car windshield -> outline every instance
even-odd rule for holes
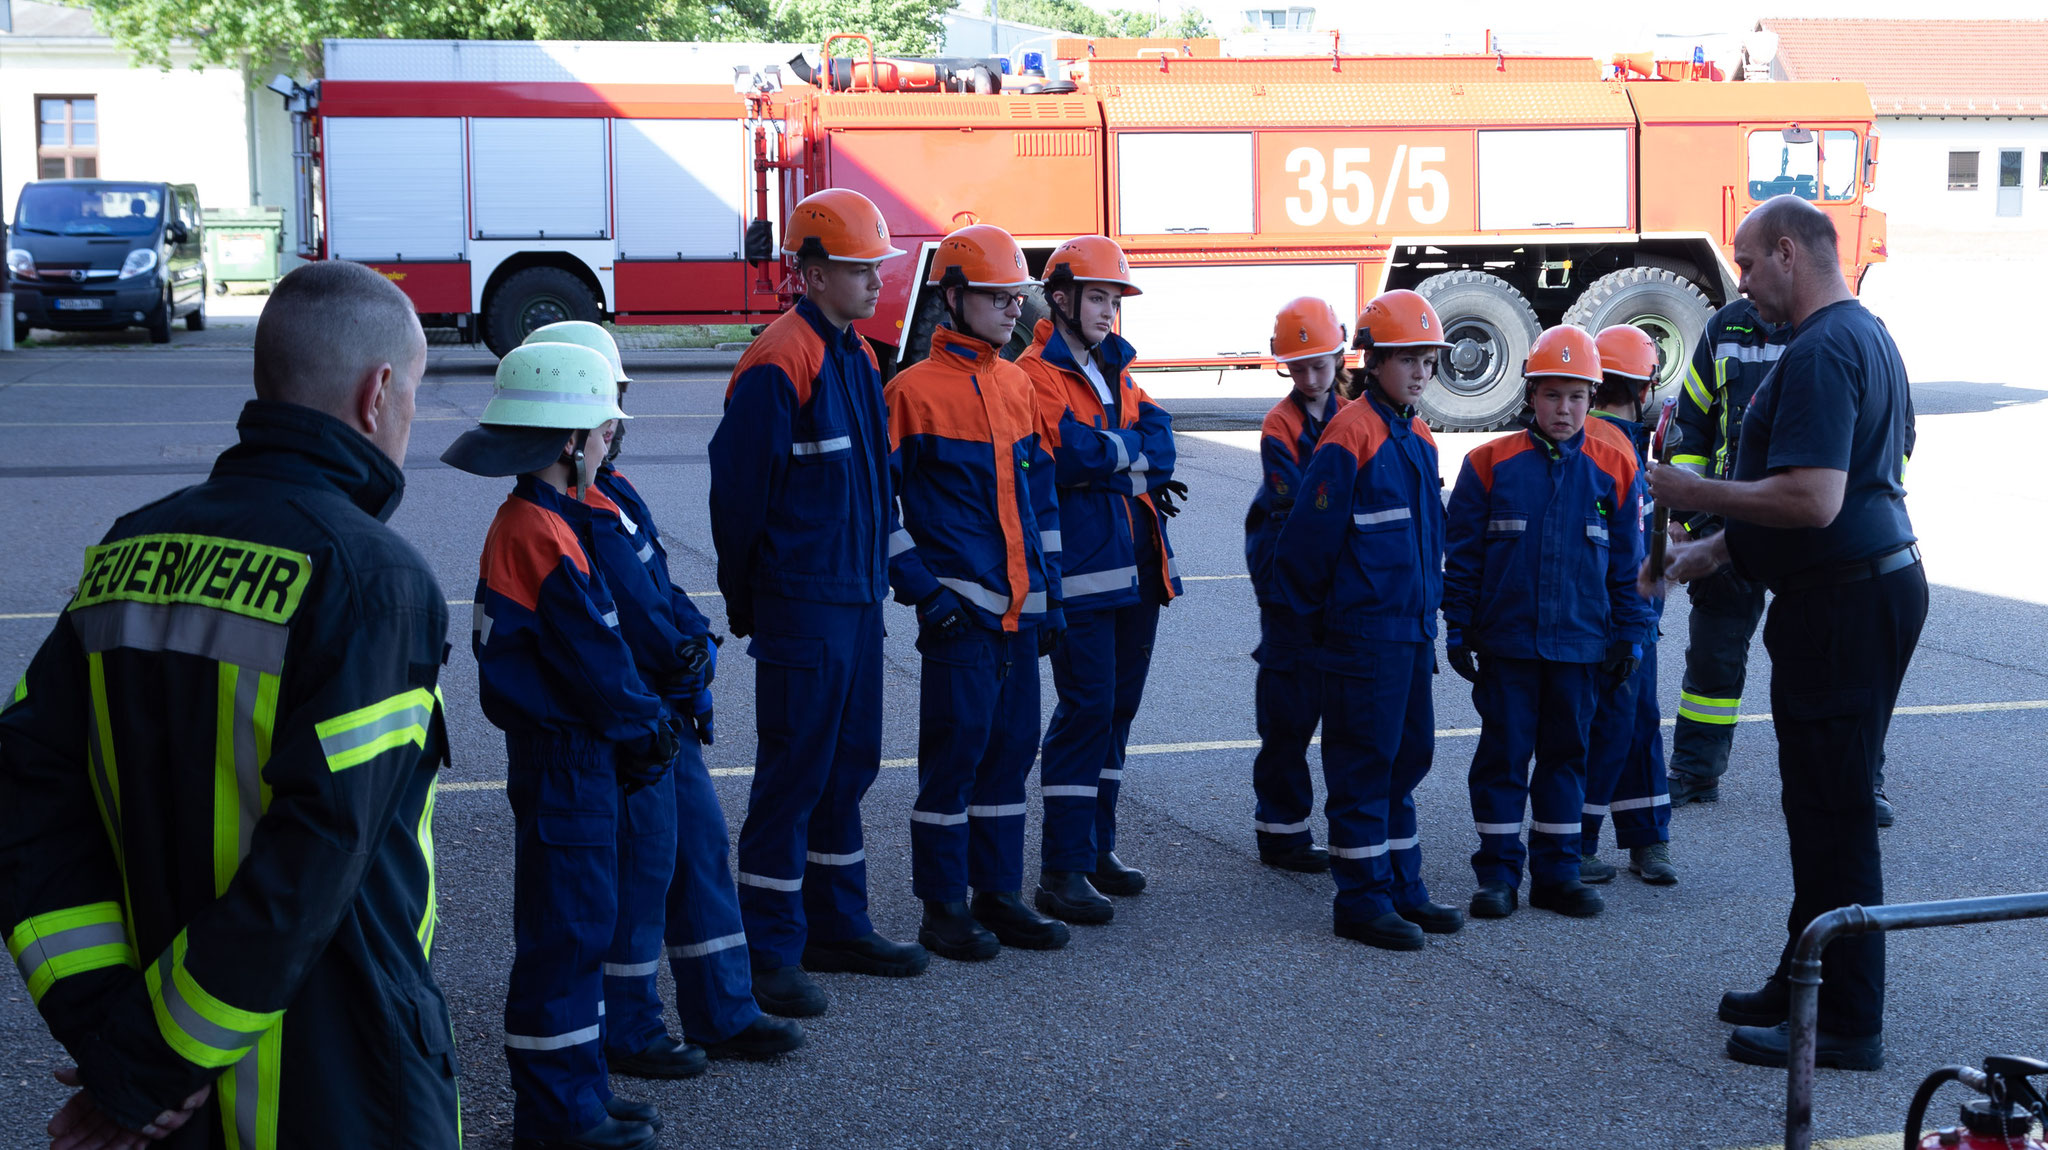
[[[163,213],[163,188],[154,185],[106,184],[34,183],[23,187],[17,209],[15,226],[18,231],[58,235],[144,236],[156,231]]]

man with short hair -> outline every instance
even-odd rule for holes
[[[448,754],[437,679],[446,653],[447,602],[424,559],[384,523],[396,508],[426,342],[406,296],[362,264],[322,261],[285,276],[268,302],[255,338],[255,398],[206,481],[124,516],[88,554],[77,590],[0,718],[0,928],[53,1035],[76,1057],[84,1091],[65,1104],[50,1129],[83,1145],[133,1147],[195,1121],[180,1146],[457,1148],[459,1120],[450,1013],[428,966],[434,931],[432,809],[434,777]]]
[[[1719,1017],[1738,1026],[1727,1042],[1731,1059],[1782,1067],[1788,1058],[1789,961],[1800,934],[1816,916],[1838,907],[1884,901],[1873,782],[1890,716],[1928,610],[1927,583],[1905,504],[1902,476],[1911,401],[1905,367],[1883,324],[1856,301],[1841,273],[1834,224],[1824,212],[1791,195],[1769,200],[1744,220],[1734,240],[1742,287],[1765,321],[1792,324],[1791,342],[1745,412],[1734,479],[1716,482],[1671,466],[1653,470],[1649,486],[1660,505],[1722,516],[1726,530],[1697,541],[1672,544],[1665,573],[1643,572],[1646,595],[1659,575],[1684,582],[1732,568],[1773,591],[1764,638],[1773,666],[1771,693],[1794,888],[1787,941],[1773,977],[1759,991],[1724,994]],[[1870,1070],[1882,1067],[1883,935],[1841,939],[1824,952],[1817,1065]]]

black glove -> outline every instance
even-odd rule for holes
[[[700,744],[707,746],[714,745],[714,710],[711,692],[706,690],[699,694],[691,721],[695,731],[695,736]]]
[[[1609,646],[1601,668],[1609,690],[1618,688],[1630,678],[1641,664],[1641,648],[1638,643],[1616,642]]]
[[[1470,648],[1460,644],[1447,647],[1446,655],[1448,663],[1453,671],[1468,682],[1476,684],[1480,673],[1475,652]]]
[[[1038,634],[1037,652],[1039,657],[1047,657],[1055,653],[1064,640],[1066,630],[1064,626],[1041,625]]]
[[[634,751],[622,753],[617,757],[617,776],[627,794],[632,794],[658,781],[666,775],[681,748],[681,732],[679,720],[667,715],[644,746]]]
[[[949,592],[942,588],[917,605],[917,611],[922,634],[927,637],[948,641],[964,637],[970,624],[963,609]]]
[[[747,637],[754,631],[754,622],[751,608],[728,603],[728,624],[734,637]]]
[[[1187,485],[1177,480],[1170,479],[1152,490],[1155,502],[1161,512],[1170,518],[1178,515],[1180,510],[1173,500],[1185,501],[1189,490]]]

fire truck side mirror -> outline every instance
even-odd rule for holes
[[[748,224],[744,241],[744,258],[750,262],[764,262],[775,258],[775,248],[772,222],[766,219],[754,219]]]
[[[1880,133],[1873,127],[1866,136],[1863,170],[1863,183],[1866,191],[1875,190],[1877,179],[1877,171],[1879,160]]]

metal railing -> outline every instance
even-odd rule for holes
[[[1827,946],[1842,936],[1911,929],[2048,917],[2048,892],[2032,893],[1867,907],[1853,905],[1828,912],[1811,921],[1796,945],[1789,975],[1790,990],[1787,1106],[1785,1124],[1785,1150],[1811,1150],[1818,993],[1821,982],[1821,957]]]

